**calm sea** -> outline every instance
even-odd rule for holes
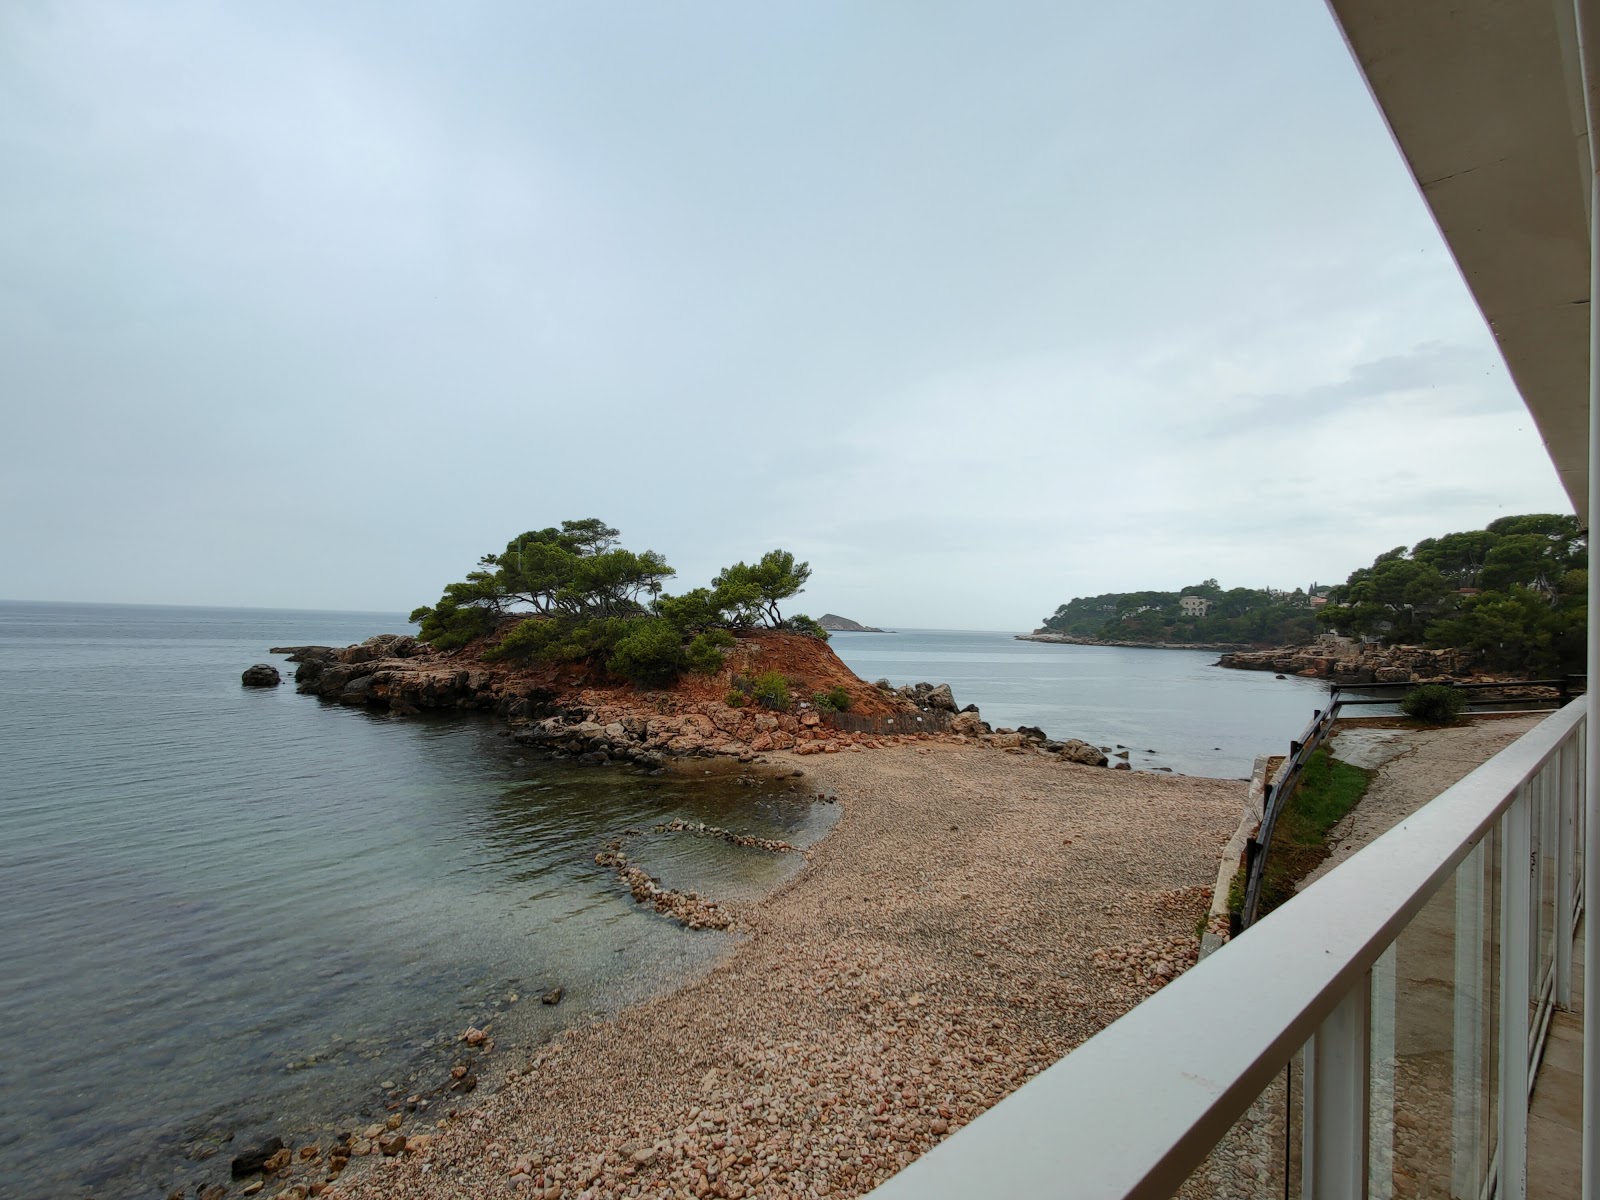
[[[681,816],[804,844],[822,835],[836,810],[787,790],[531,761],[482,714],[393,719],[277,690],[242,689],[238,675],[275,644],[348,643],[408,626],[398,614],[0,603],[0,1058],[0,1193],[25,1197],[146,1197],[223,1177],[234,1147],[274,1133],[297,1141],[382,1111],[386,1101],[439,1085],[457,1055],[460,1030],[492,1020],[500,1043],[534,1043],[564,1024],[612,1010],[705,968],[729,942],[725,934],[688,932],[639,909],[591,859],[599,845],[620,832]],[[1134,764],[1226,777],[1245,774],[1255,753],[1278,749],[1303,726],[1323,690],[1303,681],[1212,668],[1210,654],[1038,645],[1001,634],[910,631],[896,635],[838,634],[832,645],[865,678],[947,681],[995,725],[1038,724],[1052,734],[1132,747]],[[708,839],[643,836],[633,852],[670,884],[723,896],[757,893],[779,882],[796,862]],[[548,1008],[537,995],[559,985],[566,999]]]
[[[1326,684],[1296,677],[1279,680],[1272,673],[1219,669],[1215,652],[1078,646],[1018,641],[1011,633],[908,630],[893,634],[835,633],[829,644],[857,674],[869,680],[887,678],[897,686],[922,681],[951,683],[958,705],[977,703],[985,720],[996,726],[1035,725],[1057,739],[1073,737],[1101,746],[1130,748],[1130,763],[1139,770],[1166,767],[1178,773],[1224,778],[1249,776],[1255,755],[1284,752],[1328,699]]]
[[[242,689],[238,674],[278,644],[344,644],[408,627],[400,615],[0,603],[0,1195],[24,1197],[160,1197],[176,1186],[224,1178],[234,1145],[271,1134],[304,1139],[447,1079],[464,1028],[493,1020],[499,1042],[535,1042],[559,1026],[640,998],[707,965],[729,940],[716,932],[691,933],[639,909],[592,857],[616,833],[681,816],[804,844],[820,836],[837,810],[786,791],[529,761],[486,715],[391,720],[279,690]],[[794,868],[796,856],[771,856],[711,839],[644,836],[631,851],[670,884],[723,896],[768,889]],[[563,986],[560,1005],[542,1006],[539,993]]]

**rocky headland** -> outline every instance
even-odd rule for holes
[[[825,613],[817,622],[825,630],[832,632],[858,632],[879,633],[894,632],[878,628],[864,625],[845,617],[830,613]]]
[[[1332,682],[1353,685],[1368,683],[1447,682],[1481,678],[1473,672],[1474,654],[1460,649],[1432,649],[1409,645],[1384,646],[1324,639],[1308,645],[1226,653],[1219,658],[1219,666],[1327,679]]]
[[[683,676],[670,686],[651,690],[616,681],[586,663],[524,664],[485,661],[481,645],[440,652],[407,635],[381,635],[349,647],[297,646],[273,648],[296,664],[296,690],[333,702],[409,715],[430,709],[481,710],[507,717],[514,740],[586,766],[622,761],[649,770],[665,770],[673,759],[722,756],[748,763],[769,752],[791,751],[799,755],[864,751],[926,739],[974,742],[1000,750],[1025,750],[1083,765],[1107,766],[1105,751],[1076,739],[1055,740],[1036,727],[994,729],[971,704],[961,709],[948,684],[922,683],[896,688],[884,679],[872,685],[858,678],[820,639],[763,629],[740,635],[717,674]],[[786,711],[728,702],[739,680],[774,670],[787,678],[796,699]],[[843,711],[816,699],[837,689],[849,699]]]

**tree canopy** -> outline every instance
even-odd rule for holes
[[[1047,630],[1103,641],[1145,641],[1177,644],[1221,642],[1290,644],[1311,639],[1317,628],[1304,591],[1282,592],[1245,588],[1223,589],[1215,578],[1174,591],[1142,591],[1076,598],[1061,606],[1042,623]],[[1204,616],[1187,616],[1180,605],[1184,596],[1196,596],[1210,603]]]
[[[419,637],[440,649],[454,649],[495,633],[499,637],[485,651],[485,658],[540,658],[547,661],[598,660],[612,673],[648,685],[668,683],[685,669],[715,672],[731,639],[726,631],[768,626],[828,638],[815,621],[800,613],[785,619],[778,606],[801,592],[810,576],[810,566],[785,550],[770,550],[753,566],[740,561],[720,572],[711,584],[672,597],[662,589],[677,572],[654,550],[632,551],[619,545],[619,531],[592,517],[524,533],[512,539],[500,553],[485,554],[464,580],[446,585],[437,604],[414,609],[409,618],[420,625]]]
[[[1330,589],[1328,606],[1317,617],[1321,624],[1340,633],[1377,639],[1386,643],[1416,642],[1471,651],[1483,666],[1499,671],[1541,673],[1582,669],[1586,625],[1587,543],[1575,517],[1561,514],[1529,514],[1498,518],[1484,529],[1447,534],[1381,555],[1370,567],[1356,569],[1343,584]]]
[[[1392,644],[1413,643],[1470,650],[1486,668],[1509,672],[1543,673],[1582,670],[1586,622],[1587,544],[1575,516],[1557,514],[1527,514],[1498,518],[1483,529],[1450,533],[1384,551],[1341,583],[1325,590],[1327,603],[1319,609],[1306,591],[1288,593],[1242,588],[1223,590],[1213,578],[1177,591],[1142,591],[1075,598],[1044,620],[1046,629],[1103,641],[1244,642],[1291,645],[1311,640],[1320,629]],[[1204,616],[1186,616],[1179,602],[1186,595],[1210,601]]]

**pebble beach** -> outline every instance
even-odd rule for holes
[[[727,904],[743,940],[713,970],[690,984],[529,1051],[494,1053],[491,1028],[471,1067],[483,1082],[470,1105],[403,1118],[332,1181],[316,1167],[267,1182],[264,1196],[318,1194],[339,1200],[459,1198],[504,1195],[583,1200],[623,1197],[832,1197],[864,1194],[1191,965],[1218,855],[1243,810],[1244,783],[1105,770],[1019,752],[945,741],[820,757],[771,756],[778,770],[803,770],[809,786],[839,796],[842,817],[792,882],[758,901]]]

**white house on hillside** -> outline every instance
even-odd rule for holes
[[[1205,616],[1212,602],[1202,597],[1191,595],[1181,596],[1179,603],[1182,614],[1188,617],[1201,617]]]

